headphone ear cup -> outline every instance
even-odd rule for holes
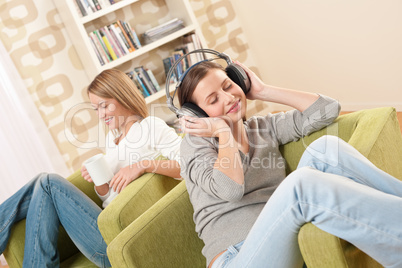
[[[195,117],[209,117],[207,113],[198,106],[195,104],[190,102],[188,103],[184,103],[181,108],[179,112],[183,115],[187,115]]]
[[[227,66],[225,70],[229,78],[234,82],[241,87],[244,93],[246,94],[249,92],[251,85],[249,78],[243,68],[237,64],[233,63],[232,63]]]

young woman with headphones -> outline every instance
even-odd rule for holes
[[[185,180],[193,207],[196,230],[205,244],[202,252],[211,268],[264,267],[303,267],[303,261],[298,245],[297,237],[300,227],[307,222],[311,222],[321,229],[350,242],[387,267],[402,267],[402,233],[400,227],[402,220],[402,182],[377,168],[356,150],[345,142],[333,136],[324,136],[312,143],[306,150],[301,159],[297,170],[286,177],[285,162],[279,150],[279,146],[295,140],[327,126],[338,116],[340,109],[338,102],[326,96],[270,86],[263,83],[255,74],[242,64],[227,62],[245,71],[247,75],[232,79],[223,67],[213,62],[205,61],[195,65],[181,78],[177,87],[180,105],[186,107],[196,107],[190,117],[187,109],[172,108],[179,116],[184,131],[186,135],[181,145],[181,174]],[[252,117],[245,121],[247,99],[256,99],[289,105],[295,108],[289,112]],[[244,87],[242,83],[232,82],[238,78],[246,84],[250,84],[250,88]]]

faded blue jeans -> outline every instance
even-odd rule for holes
[[[323,136],[314,142],[307,148],[300,161],[297,169],[282,182],[269,200],[244,241],[232,246],[213,263],[213,268],[261,268],[265,267],[280,268],[303,267],[303,260],[298,245],[297,237],[300,227],[310,221],[319,228],[325,231],[350,242],[386,267],[402,267],[402,182],[384,172],[376,167],[350,145],[334,136]]]
[[[12,196],[0,205],[0,254],[5,250],[10,234],[12,225],[19,220],[26,218],[26,230],[23,267],[58,267],[60,262],[57,247],[58,234],[60,223],[64,228],[69,236],[77,247],[87,258],[100,267],[111,267],[106,252],[107,245],[101,235],[97,225],[97,219],[101,209],[88,197],[70,182],[56,174],[48,174],[42,173],[33,179]]]

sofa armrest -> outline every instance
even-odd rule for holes
[[[193,208],[190,202],[184,180],[145,212],[118,235],[108,246],[108,255],[113,267],[128,267],[132,268],[139,267],[161,267],[172,268],[181,267],[206,268],[206,261],[201,252],[204,244],[195,231],[195,225],[192,218],[193,212]]]
[[[123,230],[149,208],[179,183],[180,181],[163,175],[151,173],[146,173],[128,185],[100,214],[98,218],[98,225],[102,235],[107,244],[108,244]]]
[[[359,111],[360,115],[353,134],[349,141],[349,143],[369,159],[376,166],[402,181],[402,136],[395,108],[388,107],[386,108],[381,108]]]
[[[338,132],[339,136],[353,146],[378,167],[396,177],[402,179],[402,138],[399,125],[397,119],[395,109],[391,108],[376,108],[378,109],[365,110],[341,116],[328,128],[333,130],[325,129],[313,134],[312,137],[305,137],[308,144],[320,136],[326,134],[333,134]],[[302,227],[298,235],[299,245],[304,259],[308,267],[382,267],[377,262],[365,254],[349,243],[327,233],[319,229],[312,224],[308,223]]]

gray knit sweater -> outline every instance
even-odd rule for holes
[[[181,144],[181,174],[185,181],[194,210],[193,218],[196,225],[196,230],[205,244],[202,252],[209,264],[215,256],[229,247],[244,240],[264,206],[280,183],[285,179],[285,161],[279,150],[279,145],[298,140],[302,136],[307,135],[328,125],[338,116],[340,109],[338,102],[333,99],[321,95],[318,100],[302,113],[296,110],[284,113],[270,114],[264,117],[252,117],[244,123],[249,140],[250,146],[249,152],[245,155],[240,150],[244,173],[244,185],[239,185],[221,172],[214,169],[213,167],[218,155],[218,141],[214,138],[203,138],[186,135]]]

